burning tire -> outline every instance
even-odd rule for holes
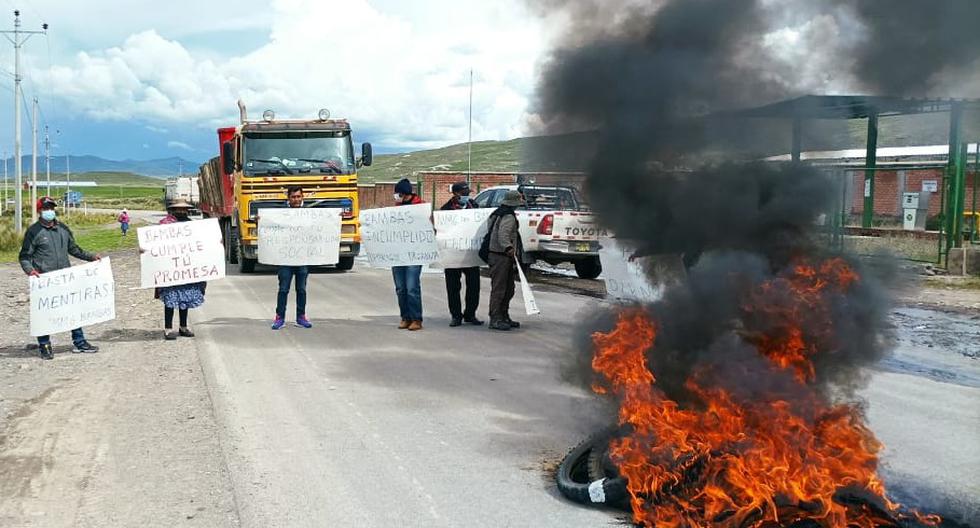
[[[574,263],[575,270],[578,277],[584,279],[595,279],[602,273],[602,267],[598,257],[594,257],[592,258],[577,260]]]
[[[610,477],[604,469],[604,461],[606,448],[614,430],[605,430],[590,437],[571,450],[559,466],[556,476],[557,487],[562,494],[571,500],[582,504],[620,506],[625,503],[627,496],[626,480],[615,475]]]

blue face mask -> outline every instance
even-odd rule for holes
[[[460,195],[458,199],[460,205],[464,205],[464,206],[470,201],[470,197],[467,195]]]
[[[43,210],[41,213],[41,217],[44,221],[49,222],[53,221],[56,217],[56,212],[53,210]]]

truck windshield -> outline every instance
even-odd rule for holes
[[[353,149],[349,132],[316,132],[251,133],[244,136],[243,172],[247,176],[274,174],[352,174],[355,170]]]

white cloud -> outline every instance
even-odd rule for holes
[[[178,141],[167,141],[167,147],[173,149],[179,149],[189,151],[194,151],[194,149],[189,145],[185,143]]]
[[[226,125],[237,119],[236,99],[243,98],[252,116],[257,116],[266,108],[274,108],[281,117],[313,116],[318,108],[328,107],[335,116],[350,118],[355,129],[371,129],[379,142],[392,147],[421,147],[466,141],[469,68],[474,68],[474,139],[500,139],[522,134],[528,102],[534,85],[535,66],[547,43],[537,18],[525,12],[521,0],[493,2],[435,0],[421,5],[381,0],[324,1],[320,0],[274,0],[265,18],[271,27],[268,42],[254,51],[222,60],[190,51],[177,40],[166,38],[154,28],[131,34],[119,45],[101,51],[80,52],[69,63],[52,67],[46,81],[52,94],[68,103],[72,110],[99,120],[141,120],[161,127]]]

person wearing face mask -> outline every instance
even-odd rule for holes
[[[413,331],[422,330],[422,323],[421,270],[422,266],[415,265],[413,266],[392,266],[392,272],[400,313],[401,321],[398,328]],[[424,203],[420,197],[414,193],[410,180],[402,179],[396,185],[394,189],[395,206],[412,205]]]
[[[474,325],[482,325],[483,321],[479,320],[476,316],[480,295],[480,270],[478,266],[465,268],[448,268],[444,270],[451,321],[450,326],[455,327],[461,326],[463,322]],[[470,189],[466,181],[461,181],[453,184],[451,188],[452,196],[440,209],[445,210],[460,210],[478,208],[478,204],[470,198]],[[461,306],[460,295],[462,288],[462,279],[465,275],[466,284],[465,309]]]
[[[178,335],[185,337],[194,337],[194,333],[188,328],[188,310],[203,305],[207,282],[196,283],[164,287],[155,289],[155,297],[164,303],[164,340],[176,340]],[[166,224],[190,221],[189,214],[191,205],[183,199],[179,199],[168,206],[168,214],[159,224]],[[177,333],[173,332],[173,322],[175,309],[179,314],[179,329]]]
[[[69,255],[82,260],[90,262],[102,259],[99,255],[88,252],[80,248],[75,241],[72,233],[68,227],[57,219],[56,203],[53,198],[46,196],[38,199],[36,206],[39,216],[38,221],[29,227],[25,234],[22,248],[19,254],[19,261],[24,272],[29,276],[33,276],[70,267]],[[72,330],[73,352],[80,353],[93,353],[100,349],[87,341],[81,328]],[[37,336],[41,359],[54,359],[50,336]]]

